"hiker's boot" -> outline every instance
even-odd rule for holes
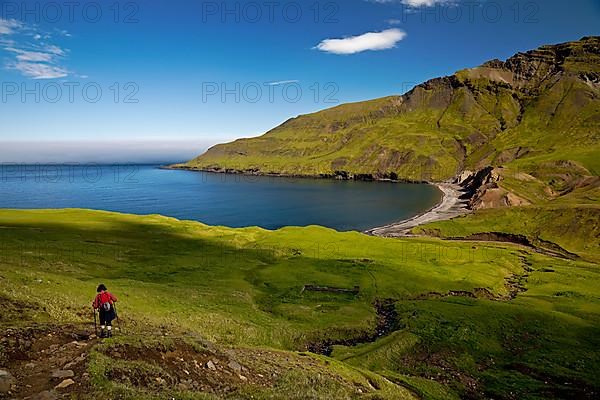
[[[112,330],[108,330],[106,336],[107,338],[111,338],[112,336]]]
[[[107,336],[106,332],[103,330],[100,332],[100,338],[106,338]]]

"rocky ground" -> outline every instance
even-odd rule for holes
[[[99,341],[95,336],[79,326],[49,327],[31,327],[24,329],[9,329],[3,332],[0,342],[4,350],[3,355],[3,366],[0,370],[0,398],[13,399],[50,400],[67,397],[73,392],[83,392],[89,384],[89,377],[85,367],[90,349]]]
[[[219,399],[241,393],[260,393],[262,389],[267,391],[281,384],[281,379],[295,371],[314,371],[317,376],[337,382],[341,379],[357,394],[366,393],[377,390],[366,379],[364,384],[348,381],[335,374],[331,374],[324,369],[324,361],[303,353],[293,354],[266,349],[224,348],[195,336],[174,336],[165,332],[150,335],[122,336],[104,340],[97,338],[90,326],[65,325],[61,326],[42,326],[6,329],[0,338],[2,359],[0,363],[0,399],[47,400],[96,398],[101,387],[126,388],[103,392],[108,398],[120,398],[124,395],[117,390],[126,390],[129,395],[139,393],[140,397],[182,393],[202,393]]]

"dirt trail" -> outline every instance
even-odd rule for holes
[[[70,325],[61,327],[52,326],[32,327],[21,329],[8,329],[3,332],[0,341],[5,354],[1,369],[9,371],[16,380],[8,393],[0,394],[0,398],[15,399],[48,400],[69,397],[71,392],[84,393],[88,384],[88,378],[85,368],[89,351],[99,341],[87,326],[79,326]]]
[[[126,385],[133,390],[159,395],[176,391],[195,393],[201,392],[229,398],[247,386],[252,386],[253,390],[273,389],[281,377],[298,370],[313,371],[317,377],[337,382],[353,389],[356,394],[374,392],[378,389],[361,382],[349,380],[324,367],[324,361],[301,354],[294,354],[273,350],[221,347],[194,335],[177,336],[169,334],[135,337],[127,337],[122,341],[107,340],[102,343],[87,326],[66,325],[62,326],[41,326],[5,329],[0,335],[0,373],[0,388],[10,379],[10,390],[0,393],[0,399],[49,400],[98,397],[98,387],[93,386],[87,371],[91,351],[96,352],[111,361],[103,366],[102,377],[113,383]]]

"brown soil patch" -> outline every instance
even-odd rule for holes
[[[94,336],[90,336],[84,326],[70,326],[59,327],[53,326],[35,327],[30,327],[22,329],[5,329],[0,338],[0,343],[5,352],[1,367],[9,371],[15,377],[17,382],[12,391],[5,398],[29,399],[46,398],[55,398],[75,392],[81,393],[86,391],[88,386],[86,367],[88,352],[97,341]],[[72,379],[76,382],[65,389],[55,390],[55,386],[62,382],[63,378],[53,378],[52,373],[58,370],[66,370],[73,371]]]

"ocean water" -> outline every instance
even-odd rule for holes
[[[207,224],[235,227],[258,226],[269,229],[275,229],[285,226],[321,225],[342,231],[364,230],[413,216],[432,207],[440,200],[441,194],[434,186],[423,184],[406,184],[379,182],[364,182],[232,175],[160,169],[158,165],[26,165],[0,165],[0,208],[32,209],[37,208],[86,208],[137,214],[160,214],[181,219],[200,221]]]

